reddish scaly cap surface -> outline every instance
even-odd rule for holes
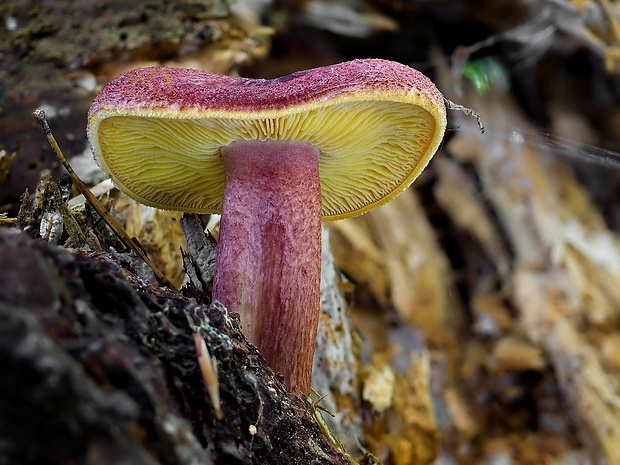
[[[408,95],[424,95],[431,105],[443,106],[443,97],[430,80],[418,71],[402,64],[380,59],[361,59],[299,72],[271,80],[241,78],[215,74],[194,69],[160,67],[142,68],[130,71],[109,82],[95,100],[89,112],[89,116],[103,109],[158,108],[207,108],[211,111],[254,111],[277,110],[315,101],[325,100],[347,94],[362,92]]]

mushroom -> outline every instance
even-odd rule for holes
[[[308,394],[320,307],[321,220],[336,220],[362,214],[396,197],[418,176],[438,148],[447,124],[443,96],[426,76],[402,64],[378,59],[363,59],[299,72],[272,80],[231,77],[198,70],[161,67],[134,69],[109,82],[96,98],[89,111],[88,134],[94,156],[119,189],[137,201],[158,208],[198,213],[222,213],[212,298],[239,314],[244,333],[263,355],[269,367],[282,374],[291,391]]]

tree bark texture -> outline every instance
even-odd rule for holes
[[[348,462],[323,435],[305,398],[289,395],[277,375],[265,368],[263,358],[242,336],[235,316],[216,304],[209,307],[144,281],[117,265],[107,254],[59,248],[14,230],[0,229],[0,257],[2,280],[0,294],[0,464],[218,464],[342,464]],[[222,420],[218,420],[198,363],[193,331],[203,338],[219,377],[216,386],[221,400]]]

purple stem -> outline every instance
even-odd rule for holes
[[[273,370],[282,374],[291,392],[309,393],[313,358],[320,308],[321,218],[321,195],[318,164],[319,149],[302,141],[249,141],[237,141],[221,149],[226,171],[226,184],[224,193],[216,269],[213,287],[213,299],[222,302],[229,310],[240,313],[242,327],[246,336],[259,350]]]

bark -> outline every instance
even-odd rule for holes
[[[0,261],[3,265],[0,304],[0,463],[30,464],[183,464],[187,463],[334,464],[348,463],[322,433],[305,398],[288,394],[279,377],[265,367],[263,357],[242,337],[236,317],[217,304],[209,307],[138,278],[114,262],[107,253],[63,249],[11,229],[0,229]],[[203,380],[196,353],[194,329],[204,340],[220,380]],[[218,420],[209,388],[219,390],[223,419]]]

